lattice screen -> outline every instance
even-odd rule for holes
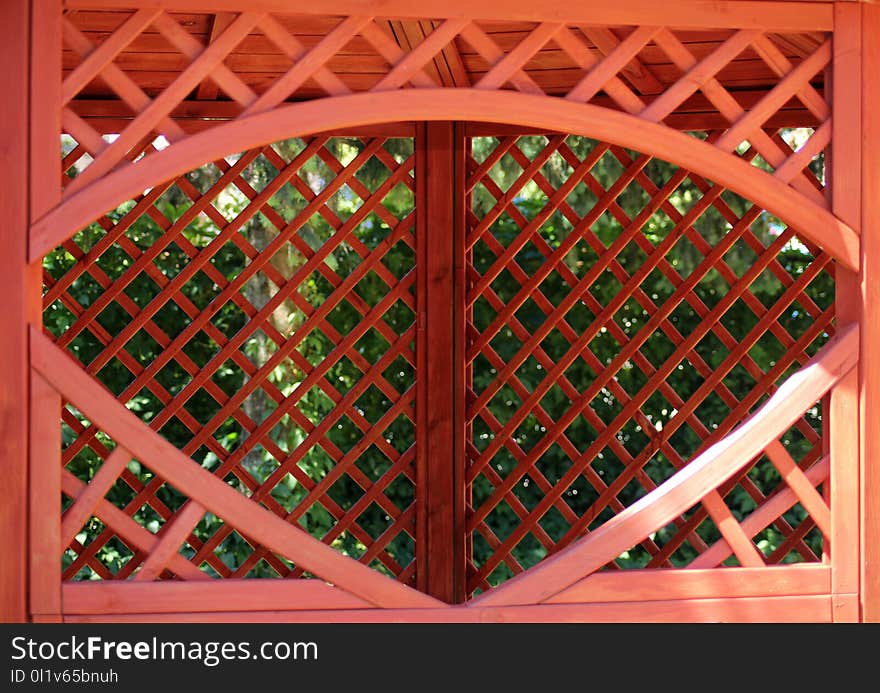
[[[730,431],[777,383],[813,355],[832,330],[833,282],[830,258],[803,243],[776,219],[735,195],[687,171],[621,148],[573,136],[479,138],[472,141],[468,175],[468,330],[467,477],[470,499],[466,522],[470,538],[468,592],[486,590],[597,527],[670,476],[698,452]],[[617,559],[609,568],[689,565],[721,536],[714,522],[725,521],[728,505],[740,523],[784,483],[765,458],[714,498]],[[799,505],[790,512],[769,517],[751,533],[769,563],[820,559],[823,537]],[[799,421],[783,442],[805,468],[823,456],[819,405]],[[743,147],[743,156],[751,160],[756,152]],[[814,169],[821,180],[821,160]]]
[[[123,402],[168,440],[251,498],[346,553],[410,583],[414,574],[414,307],[415,267],[412,139],[319,138],[283,142],[218,161],[151,190],[90,226],[45,259],[45,322],[48,331]],[[193,564],[222,577],[298,575],[302,572],[208,513],[188,537],[182,551]],[[102,516],[84,519],[65,556],[65,578],[128,577],[143,559],[124,531]],[[180,513],[184,497],[135,461],[107,480],[107,500],[125,515],[112,515],[132,529],[127,517],[154,533]],[[88,481],[115,446],[69,406],[64,413],[65,506],[82,481]]]

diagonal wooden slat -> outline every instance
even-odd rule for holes
[[[288,98],[309,78],[325,66],[326,62],[352,38],[363,26],[372,21],[370,16],[351,16],[344,19],[313,48],[304,55],[283,75],[275,80],[272,85],[253,103],[244,111],[243,116],[259,113],[271,109]]]
[[[158,536],[159,540],[135,575],[134,580],[139,581],[155,580],[166,567],[182,543],[191,532],[195,523],[204,516],[205,508],[191,500],[185,504],[182,510],[177,513],[171,522],[163,527],[163,532]]]
[[[95,508],[116,480],[123,467],[129,463],[133,456],[128,450],[122,447],[117,447],[105,461],[83,492],[75,498],[74,503],[65,513],[62,519],[61,539],[63,544],[67,544],[80,530],[85,522],[92,514]]]
[[[81,174],[68,186],[68,194],[72,194],[110,171],[139,140],[149,133],[205,78],[214,71],[216,67],[242,39],[255,27],[262,16],[254,13],[242,13],[223,33],[220,38],[203,50],[195,60],[177,77],[173,83],[140,112],[119,137]]]
[[[247,533],[261,536],[266,544],[313,572],[378,605],[438,606],[438,601],[397,583],[345,557],[251,502],[212,474],[187,458],[173,446],[160,438],[80,369],[70,357],[39,332],[31,330],[31,344],[34,367],[48,379],[68,400],[75,399],[78,407],[92,420],[97,421],[118,443],[138,449],[140,457],[154,470],[210,510],[223,516]]]
[[[576,102],[588,102],[596,95],[611,78],[616,76],[625,65],[632,61],[648,42],[652,40],[659,31],[659,27],[652,27],[648,26],[635,29],[625,40],[621,42],[568,92],[565,99]]]
[[[117,55],[161,14],[161,10],[154,9],[140,9],[133,14],[96,49],[92,51],[62,83],[62,94],[61,103],[62,107],[68,103],[90,82],[102,72],[106,66],[112,62]]]
[[[473,603],[498,604],[532,603],[544,600],[594,571],[647,533],[664,524],[687,509],[693,497],[700,497],[721,483],[777,436],[853,367],[857,360],[858,327],[850,324],[830,342],[809,365],[793,376],[769,399],[756,415],[694,461],[684,470],[591,534],[557,555],[546,560],[527,575],[510,580],[504,585],[475,599]],[[696,493],[692,487],[702,488]]]
[[[131,546],[147,553],[151,551],[158,542],[155,536],[139,525],[128,515],[105,499],[100,499],[94,510],[95,514],[105,522],[120,538]],[[200,570],[182,556],[176,556],[171,559],[169,567],[177,576],[185,580],[209,580],[210,576]],[[65,494],[75,498],[89,487],[65,469],[61,469],[61,475],[62,487]]]
[[[451,19],[444,22],[399,61],[392,68],[371,90],[377,92],[398,88],[408,81],[411,74],[418,74],[429,60],[435,57],[469,22],[465,20],[455,20]]]
[[[514,48],[506,54],[473,86],[478,89],[494,89],[501,88],[513,75],[521,70],[545,44],[557,34],[563,25],[556,23],[541,23],[531,32]]]

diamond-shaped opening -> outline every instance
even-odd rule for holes
[[[297,335],[300,340],[296,348],[298,352],[302,355],[311,366],[317,366],[321,365],[324,368],[329,368],[335,359],[329,355],[335,350],[336,345],[334,341],[327,337],[322,329],[313,329],[307,332],[308,326],[301,330],[299,335]],[[334,356],[341,356],[341,354],[334,354]],[[346,335],[346,330],[341,333]]]
[[[585,415],[579,413],[569,425],[565,431],[565,435],[570,442],[576,447],[579,453],[584,453],[595,440],[598,434],[596,430],[588,421]]]
[[[515,415],[517,411],[522,405],[522,401],[513,388],[504,383],[497,391],[489,401],[486,407],[502,426],[506,425],[509,420]]]
[[[528,393],[532,393],[536,388],[544,380],[546,373],[541,364],[532,353],[529,355],[514,372],[514,376],[527,391]]]
[[[374,364],[389,350],[390,344],[377,328],[370,327],[355,344],[355,348],[369,364]]]
[[[579,518],[584,517],[586,513],[590,510],[599,497],[599,494],[593,486],[583,475],[578,475],[575,479],[562,493],[561,498]],[[613,517],[613,512],[609,511],[609,517]]]
[[[485,519],[486,524],[490,527],[495,535],[502,541],[506,540],[510,535],[520,524],[520,520],[518,516],[506,501],[501,499],[488,514]]]
[[[364,493],[364,489],[347,473],[342,473],[328,489],[326,495],[344,511],[348,511],[351,507]]]
[[[239,534],[236,530],[232,530],[224,540],[215,548],[213,552],[229,570],[237,570],[250,556],[254,552],[254,547]]]
[[[355,466],[371,481],[375,483],[387,472],[392,465],[391,460],[373,443],[359,456],[355,462]]]
[[[488,172],[488,177],[500,188],[502,192],[506,193],[511,187],[519,179],[523,172],[523,169],[508,150],[500,159]]]
[[[370,424],[375,426],[391,406],[392,402],[388,399],[387,395],[383,392],[375,385],[371,384],[355,402],[355,407],[358,413],[366,419]]]
[[[668,438],[669,442],[675,450],[679,452],[683,459],[690,459],[700,448],[702,444],[702,438],[694,432],[691,426],[686,422],[681,422],[672,435]]]
[[[527,533],[511,550],[511,554],[523,568],[527,569],[539,563],[547,554],[547,550],[535,537],[532,533]]]
[[[512,492],[525,507],[527,511],[531,512],[540,501],[544,498],[544,494],[532,477],[526,473],[512,488]]]
[[[617,415],[621,413],[623,406],[619,400],[606,388],[602,388],[589,404],[590,408],[603,423],[607,425],[611,423]]]
[[[286,512],[290,513],[294,508],[298,507],[300,503],[307,494],[306,490],[290,472],[285,472],[273,487],[270,492],[271,497],[283,507]]]
[[[415,209],[415,200],[414,193],[411,187],[402,181],[395,184],[382,200],[382,206],[398,219],[404,219]]]

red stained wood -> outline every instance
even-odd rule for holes
[[[454,240],[456,236],[456,196],[462,187],[461,170],[455,162],[464,145],[460,129],[452,121],[422,125],[417,137],[418,183],[419,196],[418,209],[420,307],[418,332],[421,348],[418,361],[420,376],[418,447],[419,483],[424,486],[417,489],[423,539],[419,542],[424,562],[419,577],[420,587],[429,594],[449,603],[464,601],[464,533],[461,502],[455,487],[462,484],[461,461],[456,455],[459,422],[455,415],[455,339]]]
[[[21,7],[5,7],[3,122],[32,135],[0,146],[1,166],[28,174],[8,183],[1,205],[7,231],[2,279],[11,307],[0,362],[0,433],[4,441],[0,538],[31,561],[11,560],[0,584],[0,617],[23,619],[27,582],[33,620],[57,620],[63,610],[69,620],[512,621],[577,620],[858,620],[880,620],[880,556],[872,411],[878,375],[857,334],[875,342],[874,219],[863,203],[880,195],[870,131],[879,130],[871,96],[880,57],[871,37],[880,27],[880,10],[855,3],[712,1],[666,3],[431,1],[424,3],[335,0],[291,13],[281,0],[144,0],[136,11],[121,0],[66,0],[71,11],[62,23],[58,0],[32,0],[31,32]],[[343,337],[326,321],[334,301],[316,308],[299,302],[308,319],[301,332],[319,329],[364,373],[369,366],[354,347],[366,329],[376,329],[393,345],[376,369],[401,356],[417,366],[418,388],[405,397],[379,380],[375,385],[397,403],[375,426],[352,415],[364,438],[348,453],[327,447],[336,465],[323,480],[305,482],[308,502],[329,503],[338,528],[370,543],[355,519],[367,504],[377,502],[402,530],[416,536],[417,562],[405,569],[382,555],[378,539],[361,560],[379,560],[403,581],[414,579],[426,596],[384,578],[305,535],[270,495],[248,476],[249,500],[222,482],[245,454],[233,453],[213,475],[186,459],[199,445],[218,446],[211,433],[262,382],[277,360],[257,370],[238,350],[251,328],[227,339],[180,290],[200,270],[257,325],[283,296],[256,311],[238,291],[259,270],[279,287],[286,281],[266,259],[288,241],[308,257],[301,276],[317,270],[364,315],[361,326]],[[714,391],[731,410],[731,420],[744,416],[836,315],[837,337],[810,366],[790,379],[744,426],[710,431],[665,380],[669,369],[648,364],[634,339],[611,364],[601,364],[559,315],[579,299],[603,322],[603,307],[574,292],[555,308],[513,259],[521,245],[501,246],[486,229],[505,212],[529,234],[556,211],[577,228],[581,220],[564,198],[582,181],[597,197],[597,208],[625,226],[620,243],[656,251],[615,199],[633,181],[651,197],[646,216],[662,209],[728,284],[742,283],[710,311],[665,259],[665,247],[631,278],[610,249],[598,246],[595,273],[609,271],[625,285],[606,312],[632,298],[651,314],[650,328],[664,333],[704,380],[692,402]],[[518,471],[502,479],[480,458],[465,473],[466,389],[474,353],[487,345],[502,324],[527,346],[508,363],[492,362],[506,378],[531,354],[575,405],[587,394],[561,375],[568,363],[551,359],[539,346],[542,335],[559,328],[611,392],[643,427],[642,393],[631,397],[610,377],[620,360],[632,358],[648,377],[646,393],[660,392],[679,412],[660,448],[678,473],[659,487],[644,472],[644,454],[633,455],[603,430],[595,445],[609,445],[627,466],[596,501],[617,516],[579,541],[586,525],[558,495],[574,476],[595,474],[587,458],[561,436],[568,420],[553,421],[538,403],[546,388],[529,392],[514,378],[510,384],[572,460],[584,456],[554,485],[533,468],[544,443],[517,456]],[[59,243],[78,255],[70,235],[94,219],[108,231],[94,255],[117,243],[134,261],[118,282],[94,266],[47,283],[46,302],[61,301],[78,319],[53,347],[40,333],[39,266],[42,255]],[[775,259],[776,244],[739,279],[722,258],[737,238],[761,256],[764,245],[747,229],[764,208],[795,228],[815,255],[823,248],[835,259],[836,307],[822,311],[804,292],[809,280],[832,265],[824,254],[794,281]],[[466,597],[466,539],[502,498],[522,521],[469,580],[486,589],[486,576],[528,532],[556,556],[465,606],[445,607]],[[148,554],[130,584],[60,585],[59,553],[92,514],[133,548]],[[170,575],[204,584],[201,562],[220,566],[212,551],[235,529],[258,548],[250,560],[280,563],[277,552],[340,586],[292,580],[257,590],[235,579],[209,586],[153,581]],[[133,453],[158,475],[136,493],[146,503],[166,478],[191,497],[155,537],[102,497]],[[416,505],[401,511],[352,464],[368,445],[387,446],[379,435],[386,420],[402,414],[417,419],[415,449],[394,458],[392,469],[416,481]],[[343,281],[324,266],[328,248],[309,249],[268,203],[273,193],[288,183],[308,202],[303,215],[320,214],[365,260]],[[391,240],[416,245],[418,272],[399,282],[349,234],[371,212],[394,228]],[[202,212],[251,260],[241,276],[227,280],[182,232]],[[201,329],[250,377],[240,392],[228,397],[180,348]],[[229,224],[183,176],[185,171],[212,159],[222,172],[217,191],[232,181],[251,202],[247,212]],[[831,387],[822,404],[829,446],[796,464],[778,440],[788,425]],[[700,552],[691,570],[589,573],[641,540],[661,567],[685,538]],[[803,537],[815,525],[825,534],[826,564],[768,568],[750,538],[772,523],[785,537],[768,564],[793,550],[817,560]],[[61,411],[60,391],[118,440],[113,453],[87,431],[60,455],[58,415],[28,418],[27,411]],[[524,288],[509,304],[487,297],[499,318],[467,349],[469,306],[506,269]],[[667,313],[685,301],[731,353],[715,370],[691,350],[706,331],[681,336]],[[323,149],[324,138],[342,132],[374,137],[352,167],[343,166]],[[763,449],[788,484],[765,498],[743,467]],[[400,183],[416,190],[418,218],[397,222],[380,203],[383,192]],[[263,257],[237,231],[259,210],[282,232]],[[95,161],[72,182],[58,174],[57,136],[62,126],[79,144],[63,166],[89,152]],[[188,560],[177,552],[207,508],[228,522]],[[151,430],[118,403],[144,387],[166,405]],[[383,136],[416,134],[416,180],[381,147]],[[738,299],[761,319],[739,343],[717,320]],[[90,378],[115,357],[135,380],[116,400]],[[773,333],[788,353],[765,374],[747,353],[760,335]],[[88,486],[61,466],[87,444],[105,461]],[[711,206],[732,226],[727,239],[713,249],[692,225]],[[163,241],[141,253],[124,231],[143,213],[164,229]],[[241,178],[245,165],[261,153],[283,174],[258,193]],[[194,202],[173,224],[152,206],[172,181]],[[375,308],[359,304],[352,286],[370,270],[393,288]],[[466,173],[465,132],[499,136],[496,152]],[[786,286],[782,302],[765,309],[747,287],[765,269]],[[367,491],[346,512],[327,499],[326,490],[345,472]],[[103,349],[83,373],[62,351],[87,329]],[[123,347],[141,328],[167,350],[153,364],[141,365]],[[497,206],[467,234],[469,192],[479,181],[497,199]],[[480,238],[501,259],[473,282],[467,275],[466,250]],[[808,333],[795,341],[777,320],[794,299],[816,320]],[[380,318],[393,301],[403,301],[417,312],[417,328],[395,335]],[[667,441],[683,421],[705,442],[702,454],[688,463]],[[193,379],[182,395],[173,397],[153,377],[173,357]],[[203,428],[182,405],[200,387],[224,406]],[[326,130],[290,165],[263,144]],[[674,301],[656,307],[639,284],[655,268],[676,286]],[[538,186],[550,202],[530,223],[512,201],[527,182]],[[337,177],[317,195],[295,173],[317,155]],[[373,197],[353,174],[373,155],[393,172]],[[365,203],[343,224],[323,204],[345,184]],[[173,340],[152,321],[157,310],[174,303],[193,321]],[[171,281],[151,262],[172,241],[190,258],[188,266]],[[587,174],[603,154],[616,156],[627,172],[608,190]],[[141,272],[161,287],[157,299],[141,311],[123,290]],[[506,193],[485,174],[506,153],[525,171]],[[688,214],[680,214],[666,197],[687,176],[704,195]],[[755,395],[737,401],[721,379],[737,363],[756,381]],[[260,439],[285,413],[297,418],[296,400],[266,386],[278,409],[250,433]],[[567,184],[555,191],[539,169],[555,151],[575,170]],[[178,451],[154,433],[175,416],[195,434],[192,444]],[[686,168],[660,189],[643,172],[650,154]],[[496,489],[465,521],[468,478],[483,473]],[[514,145],[516,133],[545,132],[552,145],[532,162]],[[738,483],[755,501],[757,510],[738,522],[722,499]],[[96,320],[113,300],[133,318],[120,335],[110,335]],[[105,290],[89,307],[78,306],[68,290],[83,273]],[[592,159],[581,163],[563,141],[568,132],[601,139]],[[548,317],[532,336],[513,314],[530,297]],[[792,153],[777,129],[787,124],[817,127],[803,149]],[[527,472],[545,497],[527,510],[512,487]],[[554,506],[572,528],[555,542],[537,521]],[[741,220],[720,198],[722,185],[757,203]],[[316,424],[298,419],[309,444],[323,443],[336,414]],[[634,478],[650,493],[626,510],[615,494]],[[827,161],[830,194],[807,166],[833,142]],[[369,379],[346,394],[327,392],[339,412],[350,411]],[[99,213],[131,197],[137,210],[116,224]],[[660,549],[647,534],[671,520],[679,532]],[[710,547],[694,531],[707,516],[723,536]],[[797,502],[811,517],[793,529],[782,515]],[[25,519],[27,435],[30,439],[30,532]],[[488,448],[494,452],[524,415],[518,411]],[[718,128],[704,142],[671,129]],[[60,487],[74,502],[61,521],[56,510]],[[149,143],[161,131],[174,144],[157,154]],[[756,152],[775,170],[769,175],[749,163]],[[297,474],[298,449],[277,471]],[[317,384],[330,367],[321,363],[303,387]],[[717,569],[732,552],[746,568]],[[300,359],[292,339],[276,357]],[[836,117],[817,85],[831,86]],[[28,369],[27,322],[37,370]],[[814,444],[818,435],[799,419],[797,428]],[[608,330],[622,345],[627,339],[611,319]],[[232,166],[222,156],[251,149]],[[477,410],[492,396],[491,387],[476,399]],[[97,549],[81,547],[80,564]],[[747,155],[730,154],[747,139]]]
[[[663,526],[690,507],[694,498],[702,498],[755,456],[769,443],[782,434],[801,413],[818,399],[858,362],[858,328],[852,324],[824,348],[812,363],[787,381],[750,419],[721,441],[691,462],[684,470],[563,552],[547,559],[528,573],[512,579],[499,588],[478,597],[473,601],[486,605],[524,604],[544,600],[610,561],[651,532]]]
[[[65,616],[107,615],[117,613],[161,613],[190,612],[215,613],[233,609],[253,612],[304,609],[370,609],[373,605],[346,592],[318,580],[242,580],[228,579],[195,584],[186,582],[170,581],[154,584],[140,582],[68,583],[63,586]]]
[[[780,596],[796,594],[809,595],[829,594],[831,584],[831,568],[821,565],[781,566],[763,568],[745,568],[613,571],[596,573],[580,581],[549,599],[546,603],[616,602],[691,599]]]
[[[0,3],[0,90],[3,94],[0,104],[0,167],[9,173],[3,180],[3,194],[0,198],[0,214],[4,221],[1,232],[4,251],[0,260],[0,286],[4,299],[4,331],[0,346],[0,489],[0,544],[4,547],[3,568],[0,572],[0,621],[24,621],[27,613],[27,572],[29,547],[27,522],[28,466],[28,386],[27,323],[31,316],[27,314],[28,293],[37,287],[28,281],[22,246],[28,223],[30,169],[28,155],[29,93],[29,2]]]
[[[861,487],[860,518],[862,618],[866,621],[880,622],[880,490],[880,433],[877,426],[880,402],[880,366],[874,346],[880,342],[880,284],[878,280],[876,264],[880,255],[880,231],[874,203],[880,193],[880,151],[876,140],[880,129],[880,105],[876,86],[880,77],[880,45],[876,39],[880,28],[880,7],[865,4],[861,6],[862,15],[861,124],[861,210],[862,234],[861,257],[862,264],[861,281],[862,309],[860,317],[865,330],[863,337],[865,346],[860,364]]]
[[[831,8],[826,2],[786,2],[768,3],[745,0],[699,0],[659,5],[651,0],[630,0],[625,3],[610,4],[601,0],[589,0],[573,3],[562,0],[548,0],[537,6],[527,0],[510,0],[502,4],[492,0],[424,0],[416,5],[406,0],[336,0],[297,7],[299,14],[348,15],[361,13],[399,18],[459,18],[511,21],[544,21],[548,16],[569,23],[624,25],[642,24],[716,28],[722,26],[761,28],[774,31],[809,31],[830,29],[833,25]],[[287,0],[253,0],[246,4],[239,0],[141,0],[139,7],[159,7],[186,12],[242,11],[247,10],[287,13],[291,9]],[[68,7],[100,9],[109,8],[130,9],[131,3],[127,0],[67,0]]]
[[[685,134],[598,107],[500,91],[493,92],[425,89],[338,97],[332,107],[320,101],[285,106],[263,114],[217,126],[213,131],[194,135],[178,145],[149,156],[95,182],[34,224],[31,236],[31,255],[38,258],[92,220],[97,210],[107,210],[161,180],[169,179],[204,161],[217,159],[230,149],[239,151],[268,142],[314,131],[364,125],[383,120],[390,111],[403,120],[440,120],[454,118],[491,122],[511,122],[528,127],[555,128],[620,144],[633,149],[648,149],[659,158],[681,164],[746,197],[799,230],[809,240],[824,248],[849,268],[857,267],[858,239],[852,229],[818,205],[804,199],[785,184],[744,161],[723,155],[718,149]]]
[[[449,623],[472,622],[492,623],[589,622],[605,623],[628,622],[662,623],[691,622],[831,622],[830,597],[826,595],[671,600],[665,601],[595,603],[591,604],[551,604],[487,608],[465,607],[438,609],[390,609],[274,611],[261,612],[247,611],[230,611],[211,614],[187,612],[74,615],[64,618],[68,622],[288,622],[315,623],[402,622]]]

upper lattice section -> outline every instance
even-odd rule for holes
[[[754,29],[679,30],[660,26],[585,26],[554,23],[484,21],[460,19],[406,21],[370,16],[322,17],[255,13],[186,14],[145,10],[73,11],[64,18],[63,127],[78,144],[67,156],[66,166],[76,165],[80,173],[65,189],[69,196],[140,154],[146,144],[161,135],[173,142],[193,130],[275,109],[285,103],[364,92],[385,92],[411,88],[470,88],[483,91],[514,91],[610,108],[703,137],[706,130],[714,130],[711,144],[727,153],[750,146],[760,155],[755,162],[819,205],[826,206],[822,179],[809,167],[830,140],[830,108],[822,90],[824,72],[831,58],[831,39],[823,32],[767,33]],[[780,127],[807,127],[797,140],[781,138]]]

